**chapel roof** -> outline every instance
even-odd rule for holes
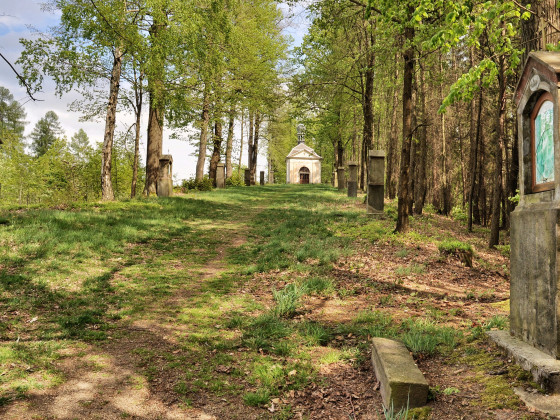
[[[312,148],[308,146],[303,142],[301,142],[292,149],[288,155],[286,159],[291,158],[299,157],[300,156],[297,156],[303,152],[305,152],[309,153],[311,158],[319,159],[323,158],[317,154]]]

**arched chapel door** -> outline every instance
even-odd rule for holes
[[[299,183],[302,184],[309,184],[310,178],[310,172],[308,168],[306,167],[302,167],[299,171]]]

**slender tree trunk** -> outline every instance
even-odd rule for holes
[[[403,233],[407,231],[409,227],[409,215],[408,210],[410,166],[410,151],[412,139],[412,118],[413,106],[412,102],[413,90],[414,64],[414,48],[410,45],[403,55],[404,62],[403,83],[403,142],[401,152],[401,161],[399,182],[398,197],[397,222],[395,232]],[[405,42],[411,43],[414,38],[414,28],[408,25],[404,31]],[[413,11],[409,6],[408,15],[412,16]]]
[[[426,110],[426,100],[425,77],[425,73],[423,68],[420,68],[420,76],[419,91],[420,99],[420,111],[422,116],[421,125],[419,129],[419,140],[416,170],[416,180],[414,213],[418,215],[422,214],[426,196],[427,186],[426,172],[427,158],[427,136],[428,116]]]
[[[204,168],[206,160],[207,145],[208,139],[208,132],[210,117],[210,111],[209,88],[205,87],[203,95],[203,101],[201,117],[201,130],[199,146],[199,151],[197,161],[196,169],[195,180],[201,182],[204,176]]]
[[[244,111],[242,108],[241,113],[241,117],[240,138],[240,151],[239,158],[238,171],[238,175],[240,174],[241,168],[243,151],[244,135]]]
[[[478,157],[478,153],[480,138],[482,111],[482,98],[483,96],[482,87],[480,84],[479,89],[478,112],[476,123],[476,134],[474,140],[474,144],[471,144],[472,151],[471,168],[470,172],[471,174],[470,190],[469,195],[468,226],[468,231],[472,233],[473,217],[473,208],[475,189],[477,170]],[[474,120],[474,111],[473,116],[472,120]],[[471,123],[471,128],[473,125]]]
[[[391,122],[390,137],[388,143],[387,163],[386,174],[386,193],[389,199],[394,199],[396,196],[397,183],[394,176],[396,159],[396,152],[398,145],[398,128],[397,124],[398,110],[398,98],[399,90],[396,84],[393,93],[393,98]],[[396,69],[396,80],[398,80],[398,66]]]
[[[216,185],[217,166],[220,160],[221,152],[221,146],[223,141],[222,128],[222,123],[218,115],[216,120],[213,139],[213,152],[210,160],[209,171],[209,178],[211,179],[214,186]]]
[[[229,112],[228,131],[226,146],[226,177],[227,179],[231,178],[233,174],[232,161],[233,140],[234,132],[234,127],[235,109],[232,105]]]
[[[252,163],[253,150],[254,144],[253,146],[254,136],[254,112],[250,110],[248,116],[249,120],[248,143],[248,165],[247,165],[250,172],[250,174],[254,174],[254,171],[252,171],[252,166],[251,161]],[[255,182],[253,178],[251,181],[251,186]]]
[[[116,112],[122,67],[122,59],[124,54],[121,47],[116,47],[113,53],[114,59],[110,82],[109,99],[106,117],[102,155],[101,187],[103,200],[114,200],[114,195],[111,178],[111,173],[112,151],[116,118]]]
[[[134,150],[133,173],[131,187],[131,198],[136,197],[137,181],[138,177],[139,155],[140,138],[141,128],[141,117],[143,98],[143,92],[142,88],[143,78],[143,74],[144,73],[140,72],[137,85],[135,87],[135,115],[136,119],[135,124],[135,143]]]
[[[495,147],[495,161],[494,190],[492,204],[492,215],[489,242],[489,247],[493,247],[499,244],[500,212],[500,208],[502,193],[502,171],[503,149],[505,130],[506,96],[505,67],[504,59],[500,57],[499,64],[499,71],[498,78],[499,84],[497,122],[496,120],[497,128]]]
[[[250,157],[250,167],[251,181],[251,185],[255,185],[256,181],[257,160],[258,156],[258,148],[259,136],[261,120],[261,116],[260,112],[256,111],[255,114],[254,132],[252,145]]]

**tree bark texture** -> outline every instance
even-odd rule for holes
[[[502,194],[502,171],[503,149],[505,130],[506,98],[506,94],[505,67],[504,58],[500,58],[498,80],[499,81],[497,119],[495,149],[495,157],[494,190],[492,200],[492,213],[489,243],[489,247],[493,247],[499,244],[500,216],[500,209]]]
[[[222,131],[222,121],[218,118],[214,125],[213,148],[213,152],[210,160],[209,171],[209,178],[211,179],[214,186],[216,185],[217,166],[220,160],[221,152],[221,148],[223,140]]]
[[[209,92],[207,88],[205,88],[203,96],[203,101],[201,117],[201,131],[199,145],[199,151],[197,161],[195,179],[197,181],[202,181],[204,174],[204,168],[206,160],[206,154],[208,138],[208,132],[210,116],[210,109]]]
[[[407,231],[409,227],[409,215],[408,211],[410,166],[410,153],[412,137],[412,118],[413,106],[412,102],[413,92],[414,62],[414,47],[408,46],[403,55],[404,62],[403,83],[403,91],[402,95],[403,101],[403,140],[401,152],[401,158],[398,197],[397,222],[395,232],[403,233]],[[414,38],[414,28],[408,25],[404,31],[405,41],[411,43]],[[409,7],[409,15],[413,14]]]
[[[112,185],[111,176],[112,151],[114,136],[114,132],[116,120],[116,113],[120,80],[122,69],[122,60],[124,53],[120,47],[116,47],[113,53],[114,58],[110,82],[109,95],[105,125],[104,138],[102,153],[102,165],[101,180],[102,200],[114,200],[114,193]]]
[[[226,179],[231,178],[233,174],[232,159],[233,142],[234,132],[235,109],[232,105],[229,112],[228,131],[226,146]]]
[[[258,147],[260,131],[261,120],[261,116],[260,112],[256,111],[255,114],[254,132],[253,139],[253,145],[251,149],[250,160],[251,185],[255,185],[256,181],[257,160],[258,156]]]

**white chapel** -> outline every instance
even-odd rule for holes
[[[289,184],[321,184],[321,162],[323,158],[316,153],[313,149],[305,144],[305,127],[302,123],[297,126],[298,143],[290,152],[286,158],[286,163],[287,167],[286,174],[286,182]]]

